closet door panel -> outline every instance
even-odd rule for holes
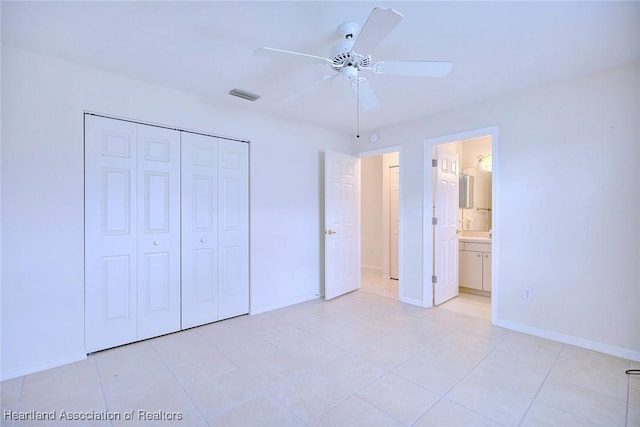
[[[218,143],[216,138],[189,133],[182,133],[182,328],[189,328],[218,320],[218,275],[217,214],[218,206],[217,159]]]
[[[86,351],[91,352],[135,341],[137,336],[137,266],[136,259],[137,223],[136,183],[137,177],[137,126],[131,123],[88,115],[85,119],[85,312]]]
[[[144,125],[138,125],[138,277],[138,340],[180,330],[180,135],[179,131]]]
[[[85,115],[85,264],[86,350],[92,352],[247,313],[249,308],[248,144],[223,140],[212,137],[118,120]]]
[[[218,259],[219,271],[218,275],[219,317],[222,319],[248,313],[249,307],[249,290],[248,211],[249,207],[248,186],[248,144],[224,140],[220,140],[218,147]]]

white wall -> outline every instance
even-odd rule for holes
[[[382,232],[383,228],[382,215],[383,210],[382,201],[382,193],[383,189],[382,176],[382,156],[374,156],[361,159],[361,254],[361,259],[362,267],[378,270],[382,273],[383,253],[383,239]]]
[[[314,127],[294,124],[272,117],[250,113],[239,107],[241,103],[217,105],[204,98],[132,80],[2,45],[2,249],[1,378],[8,378],[84,358],[83,244],[83,114],[85,110],[193,130],[250,139],[251,311],[255,313],[314,298],[319,294],[321,276],[321,152],[327,148],[348,153],[352,143],[344,136]]]
[[[361,179],[362,210],[361,233],[362,267],[379,270],[384,277],[390,278],[390,193],[389,187],[390,181],[390,173],[389,168],[393,166],[399,166],[399,152],[391,152],[362,158]]]
[[[483,136],[485,137],[473,138],[465,140],[460,142],[461,162],[461,169],[473,167],[477,167],[478,163],[478,156],[480,155],[484,156],[492,153],[492,142],[490,136]]]
[[[423,140],[497,125],[499,137],[498,152],[494,154],[494,169],[499,168],[495,186],[494,248],[498,250],[494,273],[498,284],[494,300],[497,305],[497,324],[640,361],[640,243],[640,119],[640,62],[630,65],[514,94],[379,131],[380,139],[377,146],[403,144],[403,216],[404,290],[401,299],[427,303],[429,266],[423,266],[423,229],[422,206]],[[533,301],[527,301],[521,297],[523,287],[533,288]],[[371,151],[371,145],[360,140],[354,152]]]
[[[382,155],[382,186],[381,190],[382,204],[382,250],[382,273],[384,278],[391,278],[391,209],[390,185],[391,177],[390,167],[395,166],[399,166],[399,152],[390,152]],[[400,205],[403,201],[399,199],[398,214],[398,218],[400,218]],[[402,289],[402,284],[399,284],[399,289]],[[400,270],[397,275],[401,275]],[[402,224],[399,225],[402,229]],[[401,261],[398,258],[398,263]]]

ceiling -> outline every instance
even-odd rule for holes
[[[144,1],[139,2],[103,1],[55,2],[2,1],[2,37],[4,43],[84,64],[114,73],[189,92],[220,101],[347,133],[356,133],[358,125],[355,96],[344,79],[326,80],[298,95],[302,89],[332,72],[325,66],[255,56],[252,51],[262,46],[301,52],[319,56],[329,56],[330,47],[341,39],[336,28],[345,21],[365,22],[373,7],[392,7],[404,15],[404,19],[373,53],[373,60],[432,60],[453,62],[453,70],[447,78],[424,78],[369,74],[368,79],[383,106],[377,111],[359,111],[360,131],[373,130],[535,86],[640,60],[640,2],[477,2],[443,1],[439,2],[301,1],[292,2]],[[227,95],[231,88],[239,88],[261,95],[259,100],[251,102]]]

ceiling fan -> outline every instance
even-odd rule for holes
[[[452,67],[451,62],[422,61],[418,60],[398,61],[383,61],[373,62],[371,53],[378,45],[395,27],[404,18],[402,14],[392,9],[374,8],[361,30],[356,22],[345,22],[338,27],[342,40],[332,47],[329,58],[302,53],[266,47],[259,48],[254,51],[255,55],[326,65],[334,71],[334,75],[328,75],[302,90],[309,91],[323,82],[332,80],[340,76],[349,79],[357,95],[359,102],[365,110],[372,110],[381,107],[380,102],[365,77],[360,76],[360,72],[372,72],[376,74],[381,74],[428,77],[444,77],[448,75]]]

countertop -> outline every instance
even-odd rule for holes
[[[476,236],[460,236],[458,241],[468,242],[487,243],[491,243],[492,239],[488,237]]]

